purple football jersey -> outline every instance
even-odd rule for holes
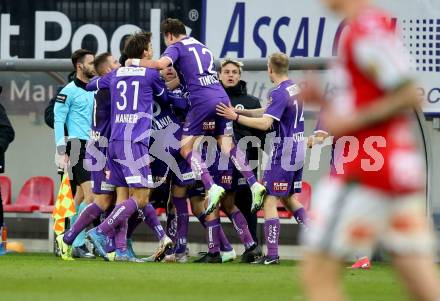
[[[189,91],[189,99],[192,104],[209,101],[209,100],[227,97],[226,93],[219,81],[214,63],[213,54],[207,47],[197,40],[191,37],[186,37],[180,41],[167,47],[162,56],[168,58],[171,62]]]
[[[96,92],[94,99],[94,104],[92,120],[92,126],[91,131],[92,129],[91,137],[94,141],[98,141],[102,137],[106,138],[108,142],[110,138],[110,125],[111,103],[111,97],[109,89],[103,89]]]
[[[288,149],[284,150],[285,154],[283,154],[283,148],[288,147],[292,147],[292,151],[290,151],[291,159],[297,161],[303,160],[302,149],[304,141],[304,126],[303,107],[302,103],[297,100],[297,95],[299,92],[299,87],[290,80],[286,80],[277,87],[271,91],[268,104],[264,114],[274,119],[272,126],[272,129],[275,133],[275,137],[280,140],[275,140],[272,156],[272,164],[278,164],[283,156],[289,154]],[[299,156],[297,158],[297,150]]]
[[[96,81],[96,87],[88,84],[87,89],[96,89],[110,88],[111,96],[111,131],[110,140],[141,142],[148,146],[153,112],[153,96],[165,94],[158,70],[140,67],[121,67],[107,74]]]

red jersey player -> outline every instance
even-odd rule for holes
[[[432,232],[425,215],[426,200],[423,190],[424,166],[411,131],[409,112],[418,106],[417,91],[409,69],[409,59],[400,41],[389,25],[389,16],[381,11],[371,7],[368,0],[324,0],[325,4],[334,11],[346,17],[349,23],[341,41],[339,54],[331,75],[338,89],[330,103],[320,99],[323,104],[322,120],[326,129],[335,136],[348,141],[341,150],[335,149],[335,165],[344,168],[321,181],[312,201],[314,217],[303,239],[306,249],[303,271],[306,294],[310,300],[343,300],[340,275],[341,261],[355,251],[367,253],[379,243],[390,252],[393,264],[411,295],[418,300],[440,300],[440,287],[433,258],[434,242]],[[310,86],[303,91],[303,99],[307,100],[319,94]],[[352,160],[345,160],[350,152],[358,153]]]

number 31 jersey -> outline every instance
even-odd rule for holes
[[[204,45],[197,40],[191,37],[187,37],[174,44],[168,46],[162,56],[168,58],[184,83],[189,93],[189,99],[192,105],[198,103],[220,98],[227,97],[227,95],[219,81],[215,67],[212,52]]]
[[[153,99],[153,95],[160,96],[166,94],[160,79],[160,75],[158,71],[154,69],[139,67],[121,67],[107,74],[96,81],[96,89],[109,88],[111,93],[111,131],[110,140],[141,142],[148,146],[153,113],[152,111]]]

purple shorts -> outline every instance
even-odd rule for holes
[[[264,171],[263,181],[263,185],[266,187],[268,195],[280,197],[287,197],[295,193],[300,193],[302,186],[302,178],[303,168],[301,168],[296,171],[286,171],[278,165],[270,165],[271,169]]]
[[[198,196],[204,196],[205,194],[205,189],[203,183],[200,181],[195,181],[195,182],[187,191],[187,197],[190,198]]]
[[[86,148],[86,153],[85,157],[87,161],[86,168],[90,171],[91,177],[91,184],[93,193],[98,194],[112,194],[115,190],[115,186],[108,183],[106,177],[105,172],[107,157],[107,147],[99,147],[97,142],[93,142],[92,144],[88,144]],[[93,145],[95,147],[90,147]]]
[[[114,140],[109,142],[107,167],[110,173],[109,181],[107,182],[117,187],[144,188],[152,188],[154,184],[149,164],[148,146],[140,142],[134,143],[127,141],[118,141]]]
[[[159,182],[164,182],[166,178],[171,177],[173,185],[182,186],[187,186],[193,184],[195,181],[195,176],[186,160],[178,153],[173,157],[175,158],[174,162],[163,162],[162,160],[156,159],[151,163],[151,170],[153,177],[155,183]]]
[[[225,97],[222,97],[211,100],[207,100],[206,102],[199,102],[191,106],[188,112],[183,128],[183,135],[188,136],[209,136],[232,135],[233,131],[232,122],[216,114],[216,105],[220,103],[229,104],[230,102],[229,98]]]

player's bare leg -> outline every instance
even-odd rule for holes
[[[392,255],[392,263],[400,275],[404,285],[405,285],[414,300],[429,301],[435,301],[440,300],[440,290],[438,270],[435,264],[434,258],[430,256],[410,255]]]
[[[281,200],[286,209],[292,212],[295,219],[298,223],[298,224],[302,225],[307,226],[308,222],[308,215],[304,207],[298,200],[298,199],[295,194],[293,194],[286,198],[282,198]]]
[[[307,300],[314,301],[343,301],[345,298],[343,293],[341,276],[342,270],[341,263],[337,260],[322,253],[306,253],[302,265],[302,280]]]

